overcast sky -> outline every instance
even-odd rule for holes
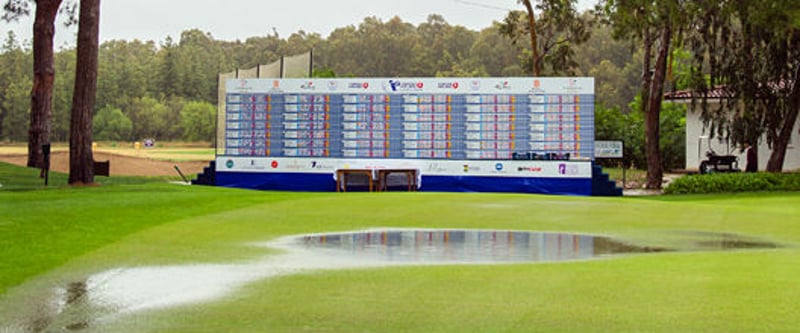
[[[263,0],[102,0],[101,5],[101,41],[118,39],[131,40],[136,39],[162,41],[168,36],[178,39],[182,31],[195,28],[211,33],[214,38],[224,40],[243,40],[252,36],[261,36],[271,33],[275,29],[283,39],[300,30],[319,33],[326,38],[334,28],[360,24],[366,16],[375,16],[385,21],[396,15],[406,22],[417,24],[424,22],[429,14],[441,14],[451,25],[461,25],[476,31],[489,26],[494,21],[500,21],[510,9],[525,9],[515,0],[336,0],[314,1],[288,0],[279,1]],[[29,18],[13,25],[0,20],[0,38],[5,41],[7,29],[14,30],[20,39],[30,40],[32,22]],[[76,27],[67,29],[62,25],[58,25],[56,47],[74,44]],[[591,7],[595,0],[579,0],[579,6],[581,10]]]

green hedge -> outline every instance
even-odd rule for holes
[[[664,191],[665,194],[697,194],[720,193],[747,192],[770,191],[800,191],[800,173],[720,173],[701,175],[690,175],[679,178],[673,181]]]

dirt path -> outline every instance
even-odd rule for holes
[[[209,161],[198,161],[176,162],[135,157],[109,153],[100,151],[93,152],[95,161],[110,161],[110,175],[148,176],[179,176],[177,172],[174,168],[175,164],[179,167],[186,177],[190,179],[195,178],[197,173],[201,173],[204,167],[209,165]],[[68,152],[54,152],[51,156],[51,171],[69,173],[69,156]],[[4,162],[21,166],[25,166],[27,161],[27,155],[23,154],[7,154],[5,155],[0,155],[0,162]]]

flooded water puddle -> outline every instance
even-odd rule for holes
[[[226,264],[206,264],[117,268],[96,273],[81,281],[65,283],[31,299],[47,299],[33,308],[13,307],[15,314],[0,315],[0,332],[103,331],[133,319],[129,315],[142,312],[213,301],[241,292],[250,283],[274,277],[311,271],[419,265],[500,264],[588,260],[626,254],[668,251],[667,249],[636,246],[605,237],[589,235],[515,231],[382,229],[354,232],[289,236],[255,246],[281,249],[283,253],[250,262]],[[723,244],[734,242],[732,237],[701,237],[707,240],[723,239]],[[747,244],[758,244],[749,240]]]
[[[382,262],[391,262],[415,264],[442,264],[548,262],[590,259],[614,254],[656,252],[665,251],[664,249],[633,246],[605,237],[589,235],[511,231],[451,230],[382,230],[376,231],[313,235],[303,237],[299,242],[305,248],[321,254],[340,257],[351,257]]]

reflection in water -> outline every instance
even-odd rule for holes
[[[304,236],[300,241],[306,248],[322,250],[326,255],[352,256],[369,260],[380,260],[392,262],[423,263],[492,263],[515,262],[542,262],[590,259],[601,255],[663,251],[659,249],[631,246],[607,238],[587,235],[509,231],[449,230],[385,230],[377,231]]]

